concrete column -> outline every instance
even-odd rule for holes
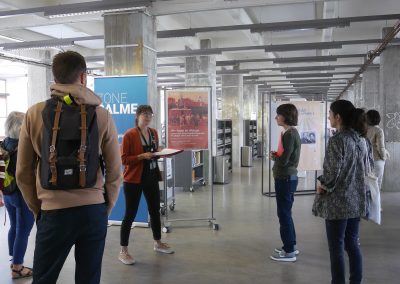
[[[252,84],[244,84],[243,87],[243,119],[253,119],[253,120],[257,119],[258,99],[258,85]]]
[[[212,142],[213,146],[212,151],[212,155],[215,156],[216,154],[216,121],[219,117],[216,116],[217,112],[217,103],[216,96],[217,98],[216,85],[216,55],[208,55],[206,56],[194,56],[185,58],[185,83],[186,87],[211,87],[211,94],[210,99],[212,106],[212,115],[211,128],[213,141]],[[200,49],[207,49],[211,48],[211,40],[205,39],[200,41]],[[208,154],[207,154],[204,161],[205,169],[209,168]],[[206,183],[209,181],[208,170],[205,174]]]
[[[232,162],[233,166],[240,167],[240,147],[243,146],[243,75],[238,75],[222,75],[222,113],[223,119],[232,119]]]
[[[160,101],[157,89],[157,72],[156,35],[156,29],[155,18],[140,11],[133,11],[129,12],[104,14],[104,20],[105,64],[105,76],[118,75],[139,75],[146,74],[148,77],[148,103],[152,106],[155,116],[153,123],[155,127],[160,128]]]
[[[216,55],[208,55],[206,56],[198,56],[186,57],[185,62],[185,85],[188,87],[192,86],[196,87],[203,86],[211,87],[211,99],[213,116],[212,127],[213,132],[213,136],[215,136],[216,119],[218,119],[217,103],[216,99],[217,95],[216,88]],[[211,40],[205,39],[200,41],[200,49],[207,49],[211,48]]]
[[[28,81],[27,85],[28,91],[28,107],[29,107],[39,102],[44,101],[50,98],[50,86],[52,81],[54,80],[52,72],[51,67],[28,65]],[[49,51],[39,51],[36,55],[44,61],[50,63],[51,61],[51,55]]]
[[[375,109],[382,113],[383,107],[383,101],[379,94],[379,83],[380,69],[376,67],[370,67],[363,73],[362,84],[362,91],[364,99],[364,107],[367,109]]]
[[[342,95],[341,99],[347,100],[351,101],[355,106],[355,86],[353,85],[351,86],[350,86],[348,90]]]
[[[361,80],[357,80],[354,84],[354,103],[356,107],[360,108],[364,107],[364,96],[362,91],[362,87]]]
[[[216,56],[214,55],[206,56],[194,56],[185,58],[185,83],[186,87],[211,87],[211,99],[213,116],[212,121],[212,125],[213,137],[214,139],[213,144],[215,145],[216,137],[215,139],[216,133],[216,119],[219,119],[216,115],[218,113],[217,108],[217,103],[216,99],[217,95],[216,88]],[[206,39],[200,41],[200,49],[206,49],[211,48],[211,40]]]
[[[400,166],[400,99],[399,95],[400,85],[400,46],[388,46],[380,56],[380,96],[383,100],[383,108],[381,113],[382,119],[381,126],[384,130],[387,150],[391,153],[391,159],[386,162],[383,183],[383,190],[388,191],[400,191],[397,177]],[[384,28],[384,33],[387,31]]]

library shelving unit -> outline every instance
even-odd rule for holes
[[[244,130],[243,128],[244,134],[244,145],[252,148],[252,154],[253,158],[257,157],[258,153],[257,144],[257,121],[255,120],[244,120]]]
[[[175,156],[175,169],[176,173],[175,184],[176,187],[181,187],[185,190],[194,191],[195,186],[203,185],[207,184],[205,182],[204,156],[204,150],[187,150]]]
[[[214,183],[228,183],[231,181],[232,169],[232,120],[224,119],[226,120],[217,120],[216,127],[216,135],[217,139],[216,144],[216,155],[214,158]]]

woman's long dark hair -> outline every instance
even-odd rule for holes
[[[349,101],[345,100],[337,100],[331,104],[330,109],[335,115],[339,114],[342,120],[342,126],[345,128],[351,128],[358,132],[362,137],[366,137],[367,129],[366,114],[364,110],[360,108],[355,108],[353,104]]]

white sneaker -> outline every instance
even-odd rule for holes
[[[165,243],[157,244],[158,243],[154,244],[154,251],[166,254],[173,254],[174,252],[170,247],[168,244]]]
[[[271,259],[275,261],[284,262],[294,262],[296,261],[296,257],[294,252],[292,253],[287,253],[283,251],[281,251],[281,252],[273,256],[270,256]]]
[[[123,263],[126,265],[131,265],[135,264],[135,261],[131,255],[127,252],[120,252],[119,255],[118,259]]]
[[[275,250],[273,250],[277,253],[281,253],[280,252],[284,251],[283,248],[275,248]],[[299,253],[299,250],[295,249],[294,253],[295,255],[299,255],[300,251]]]

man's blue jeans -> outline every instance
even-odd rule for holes
[[[279,220],[280,226],[280,231],[281,239],[283,243],[283,248],[286,253],[290,253],[294,252],[294,248],[296,244],[296,234],[294,225],[292,217],[292,208],[294,200],[294,193],[297,188],[298,180],[297,176],[290,176],[286,178],[275,178],[275,187],[277,207],[277,212]]]
[[[359,228],[360,218],[351,218],[353,219],[331,220],[326,220],[326,231],[328,240],[330,255],[331,266],[332,284],[345,284],[345,268],[344,251],[346,250],[349,258],[350,272],[350,284],[357,284],[361,283],[362,277],[362,257],[359,245]]]
[[[34,254],[33,275],[33,284],[56,283],[60,272],[67,257],[72,247],[75,246],[75,260],[76,264],[75,273],[75,283],[80,284],[95,284],[100,283],[102,260],[108,223],[107,208],[106,204],[96,204],[77,207],[46,211],[42,211],[41,215],[38,219],[37,224],[36,246]]]

